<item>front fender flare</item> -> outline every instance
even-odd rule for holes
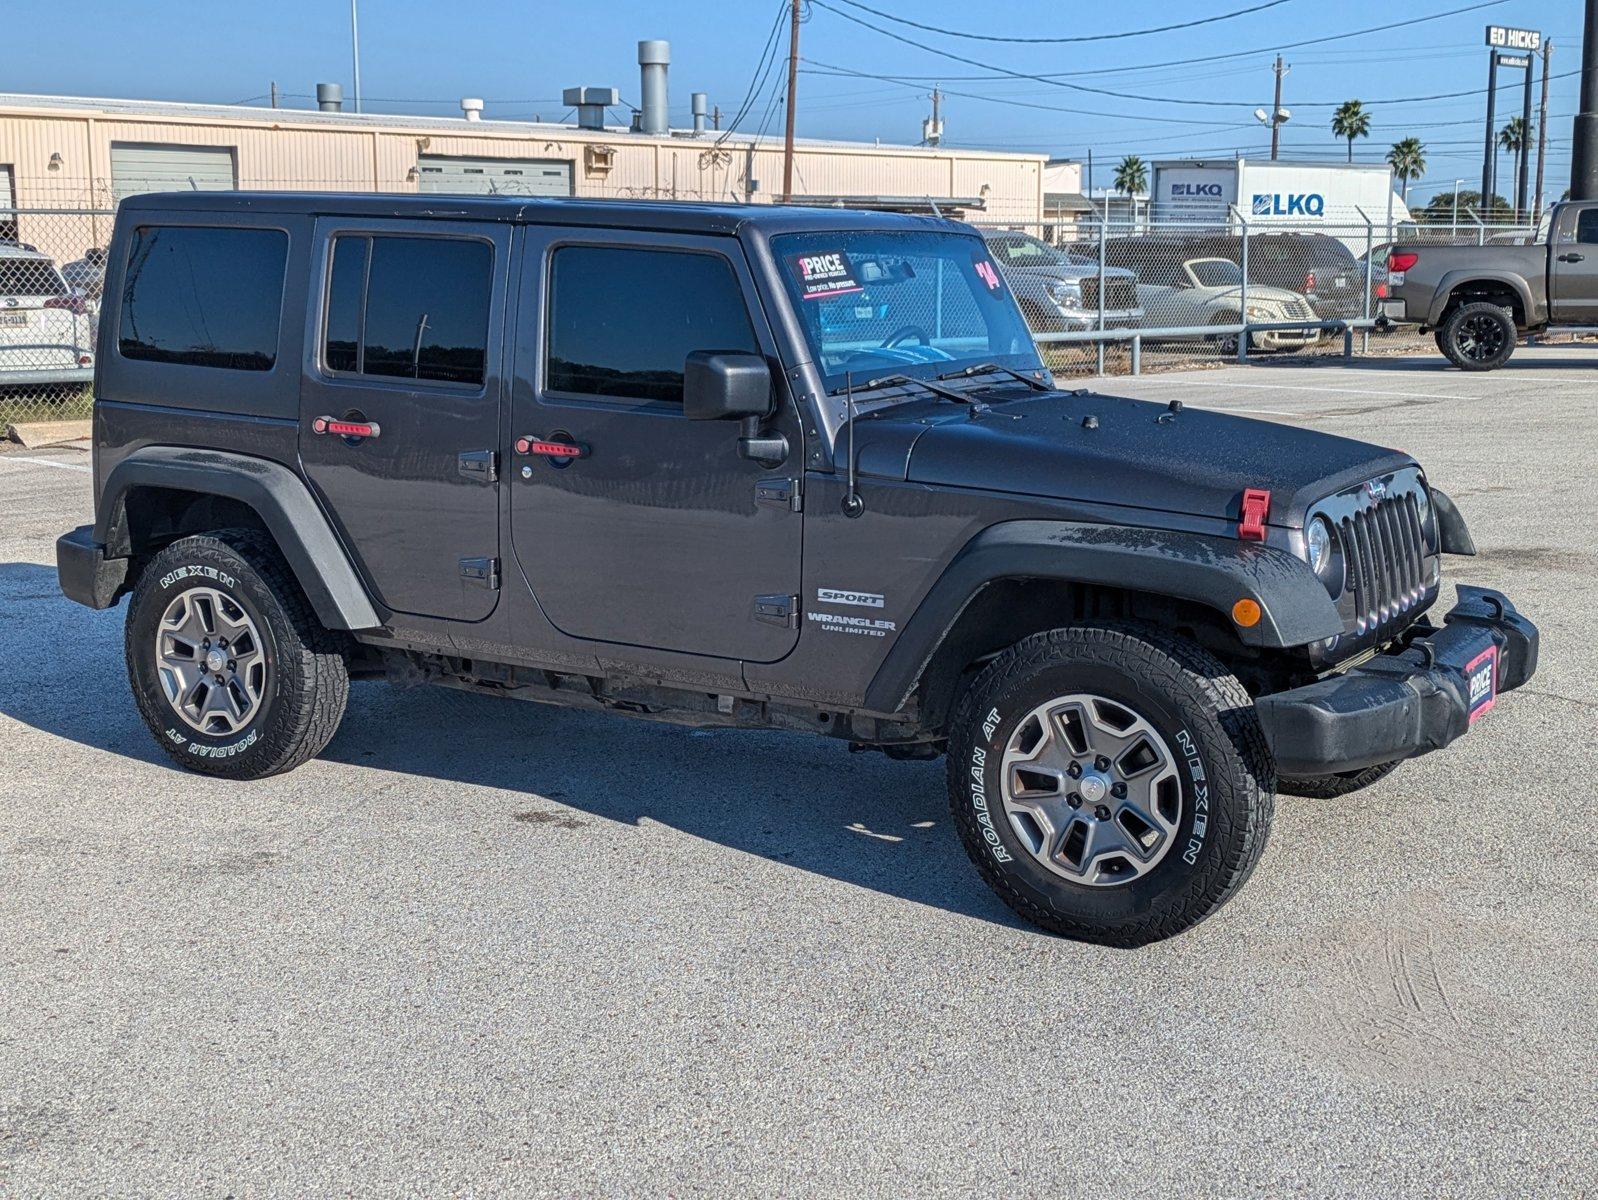
[[[325,627],[351,631],[378,628],[383,622],[331,526],[304,482],[288,467],[266,459],[211,450],[156,446],[140,448],[119,462],[108,475],[99,499],[93,539],[105,547],[107,557],[128,557],[133,552],[126,517],[126,499],[131,490],[148,487],[227,497],[249,506],[261,517]]]
[[[1303,646],[1344,632],[1342,622],[1328,593],[1305,563],[1282,550],[1236,539],[1181,532],[1079,522],[1022,520],[991,526],[974,537],[947,567],[906,624],[868,687],[865,706],[877,712],[900,712],[937,649],[972,599],[988,584],[1005,579],[1037,579],[1120,587],[1203,604],[1225,619],[1244,644],[1270,649]],[[1244,597],[1258,602],[1263,616],[1255,627],[1243,628],[1230,621],[1232,606]]]

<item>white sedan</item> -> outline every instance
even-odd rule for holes
[[[83,296],[69,288],[50,257],[26,245],[0,242],[0,388],[90,382],[93,372],[94,318]]]
[[[1168,273],[1143,271],[1138,289],[1139,300],[1146,313],[1145,328],[1241,324],[1245,319],[1250,322],[1271,322],[1319,319],[1309,301],[1300,293],[1250,282],[1245,298],[1239,265],[1224,258],[1196,258],[1172,265]],[[1259,331],[1250,335],[1250,349],[1295,350],[1315,343],[1322,335],[1315,329]],[[1223,353],[1236,350],[1236,335],[1220,335]]]

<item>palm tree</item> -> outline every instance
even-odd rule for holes
[[[1148,184],[1147,167],[1143,160],[1135,155],[1128,155],[1121,160],[1115,172],[1114,181],[1114,189],[1129,197],[1139,192],[1146,191]]]
[[[1346,139],[1348,146],[1348,161],[1352,163],[1352,145],[1355,138],[1367,137],[1370,131],[1371,115],[1363,106],[1361,101],[1355,99],[1344,102],[1336,111],[1330,124],[1335,136]]]
[[[1411,136],[1394,143],[1387,156],[1387,161],[1401,182],[1402,196],[1407,206],[1407,191],[1409,182],[1424,175],[1426,169],[1425,148],[1418,138]]]
[[[1514,177],[1516,186],[1511,190],[1511,196],[1518,196],[1518,155],[1527,139],[1526,123],[1522,117],[1515,117],[1510,119],[1499,132],[1496,139],[1497,149],[1509,152],[1514,166]],[[1518,210],[1515,217],[1518,221]]]

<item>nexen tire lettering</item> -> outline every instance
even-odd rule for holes
[[[1188,845],[1182,856],[1184,861],[1191,865],[1195,864],[1207,834],[1209,810],[1207,779],[1203,764],[1191,735],[1184,729],[1177,732],[1177,737],[1191,777],[1194,791],[1194,820]]]

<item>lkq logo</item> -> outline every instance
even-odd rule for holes
[[[1320,217],[1324,212],[1324,197],[1318,193],[1257,193],[1252,196],[1252,216],[1303,216]]]
[[[1220,183],[1174,183],[1171,189],[1171,195],[1173,199],[1182,198],[1204,198],[1219,199],[1222,195],[1222,189]]]

